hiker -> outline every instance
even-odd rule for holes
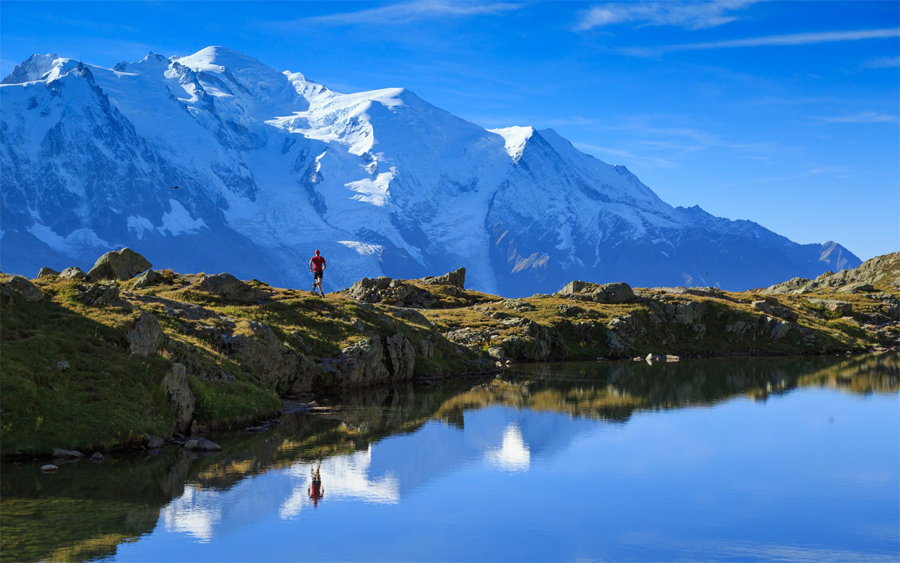
[[[317,507],[318,501],[324,497],[324,489],[321,484],[321,475],[320,477],[321,462],[319,462],[317,468],[312,473],[312,480],[311,485],[308,489],[308,497],[312,500],[314,507]]]
[[[312,290],[314,293],[317,286],[322,297],[324,297],[324,292],[322,288],[322,282],[324,270],[326,267],[326,262],[324,258],[320,256],[320,252],[317,248],[315,251],[315,256],[310,259],[309,266],[310,270],[314,275],[314,280],[312,286]]]

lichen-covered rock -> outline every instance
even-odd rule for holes
[[[39,271],[37,278],[38,279],[51,276],[59,276],[60,272],[48,267],[42,267]]]
[[[162,275],[151,269],[145,270],[145,272],[138,276],[132,286],[133,289],[139,289],[149,287],[157,284],[164,280]]]
[[[403,280],[398,280],[385,277],[377,278],[364,278],[355,283],[346,292],[351,298],[364,303],[384,303],[406,308],[416,308],[429,307],[438,302],[437,298],[429,292]]]
[[[416,347],[403,335],[399,333],[388,337],[372,337],[355,343],[343,349],[339,356],[322,360],[322,368],[334,377],[339,385],[346,387],[351,386],[366,386],[386,382],[413,380],[416,361]]]
[[[632,301],[635,297],[633,290],[627,283],[620,282],[605,284],[597,284],[575,280],[563,287],[556,295],[560,297],[609,304],[626,303]]]
[[[142,312],[132,329],[126,336],[131,352],[142,355],[148,356],[156,353],[159,348],[165,341],[165,337],[162,329],[157,319],[152,313]]]
[[[130,309],[130,305],[121,298],[118,287],[114,285],[101,283],[96,284],[76,285],[74,288],[80,302],[88,306],[101,307],[121,307],[126,309]]]
[[[283,344],[268,325],[254,321],[238,321],[229,344],[229,352],[234,355],[241,365],[271,389],[283,393],[288,392],[295,393],[311,389],[318,379],[318,373],[314,364],[304,356],[295,352]]]
[[[122,250],[108,252],[100,257],[88,273],[90,277],[96,280],[118,280],[123,281],[128,280],[140,273],[151,268],[152,264],[141,255],[127,248],[120,249]]]
[[[607,344],[611,352],[613,352],[618,355],[622,355],[632,350],[634,346],[634,341],[644,333],[643,329],[640,323],[635,320],[631,315],[623,315],[612,319],[607,324]]]
[[[16,275],[0,283],[0,291],[4,295],[10,297],[18,297],[23,299],[28,302],[40,301],[43,297],[43,292],[29,280],[21,276]]]
[[[64,269],[58,276],[59,280],[76,281],[82,281],[87,279],[87,275],[78,267],[70,267]]]
[[[838,313],[844,315],[851,315],[853,307],[851,302],[825,299],[809,299],[809,301],[813,306],[822,307],[829,311]]]
[[[60,448],[53,448],[52,453],[52,457],[59,459],[75,459],[84,457],[83,453],[79,451]]]
[[[176,431],[182,431],[190,427],[195,407],[196,400],[190,389],[186,374],[185,366],[180,363],[174,363],[171,369],[162,380],[161,386],[166,393],[176,413]]]
[[[431,276],[421,279],[422,283],[432,285],[446,285],[453,286],[460,289],[464,289],[466,274],[466,269],[463,267],[456,270],[440,276]]]
[[[252,286],[236,278],[232,275],[227,273],[222,273],[213,275],[203,275],[199,277],[195,284],[196,289],[231,300],[240,301],[257,301],[267,297],[268,293]]]

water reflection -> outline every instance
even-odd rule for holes
[[[465,471],[499,490],[532,473],[536,463],[551,464],[563,457],[571,458],[565,471],[601,471],[617,461],[596,459],[593,451],[572,457],[600,425],[627,423],[639,412],[719,404],[741,395],[760,402],[798,388],[834,388],[861,397],[876,394],[896,394],[900,388],[900,355],[884,355],[853,358],[715,360],[649,365],[635,363],[547,365],[526,366],[499,379],[458,381],[429,390],[409,385],[328,399],[330,404],[341,407],[329,415],[284,415],[282,424],[263,434],[236,433],[215,438],[225,447],[221,453],[203,458],[173,448],[154,456],[114,457],[98,466],[85,461],[64,465],[56,475],[40,474],[35,464],[3,465],[0,548],[4,560],[86,560],[113,556],[128,559],[142,546],[183,538],[211,550],[218,539],[236,536],[262,523],[272,527],[258,533],[286,532],[310,511],[324,526],[331,514],[345,513],[352,506],[400,506],[435,483],[453,481],[455,474]],[[711,452],[678,444],[679,452],[666,452],[665,437],[656,431],[660,443],[646,444],[647,458],[628,470],[637,474],[654,465],[660,456],[685,456],[695,463],[709,463]],[[465,482],[446,494],[467,499],[482,485]],[[892,486],[890,471],[874,481],[867,486]],[[494,556],[482,551],[481,559],[515,558],[505,551]],[[229,559],[221,551],[209,559]],[[561,487],[556,481],[538,487]],[[526,495],[519,488],[509,494]]]

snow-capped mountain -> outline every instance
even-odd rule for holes
[[[570,280],[626,281],[634,285],[717,285],[730,290],[766,286],[796,276],[813,277],[825,271],[859,266],[860,259],[836,243],[799,245],[754,223],[716,218],[698,208],[672,208],[623,166],[612,166],[579,151],[554,131],[520,127],[487,130],[440,109],[401,88],[340,95],[291,71],[279,72],[242,53],[212,46],[186,57],[154,55],[107,69],[52,55],[35,55],[18,66],[0,85],[2,201],[0,269],[34,276],[39,267],[89,266],[100,253],[126,245],[142,253],[158,268],[229,273],[288,287],[305,287],[309,280],[307,261],[316,247],[328,258],[326,289],[338,289],[364,276],[418,277],[467,266],[469,287],[510,296],[554,291]]]

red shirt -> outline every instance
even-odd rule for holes
[[[313,264],[313,271],[318,272],[322,271],[325,267],[326,263],[324,258],[320,256],[315,256],[310,260]]]

